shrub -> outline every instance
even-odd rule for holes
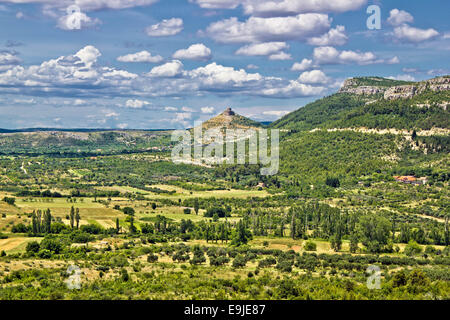
[[[111,266],[116,267],[123,267],[128,265],[128,260],[125,255],[120,254],[122,255],[117,255],[112,257],[110,260],[110,262]]]
[[[120,272],[120,277],[123,282],[125,282],[129,281],[130,278],[128,273],[126,269],[124,268],[122,268]]]
[[[27,233],[29,230],[29,228],[22,223],[20,223],[18,224],[13,226],[11,230],[12,233]]]
[[[309,240],[305,242],[304,246],[304,250],[307,251],[316,251],[317,249],[316,243],[310,240]]]
[[[60,240],[56,239],[49,238],[45,238],[40,244],[40,248],[46,250],[50,251],[51,253],[58,254],[62,251],[63,247],[63,243]]]
[[[40,246],[38,242],[36,241],[31,241],[33,242],[29,242],[26,247],[26,252],[28,253],[32,253],[34,254],[39,252],[40,248]]]
[[[221,218],[225,217],[227,214],[226,210],[222,208],[218,207],[212,207],[214,208],[210,208],[205,212],[204,216],[207,217],[213,217],[216,213],[218,217]]]
[[[291,272],[292,270],[292,266],[293,262],[289,260],[282,260],[277,264],[276,268],[282,271],[283,272]]]
[[[5,197],[4,196],[3,201],[10,205],[14,205],[15,204],[15,200],[17,199],[10,197]]]
[[[81,231],[91,234],[99,234],[103,232],[103,228],[102,227],[95,224],[87,224],[89,225],[85,225],[81,226]]]
[[[204,252],[200,247],[201,246],[195,246],[193,249],[193,253],[194,255],[190,262],[193,265],[201,264],[207,261],[205,257]]]
[[[233,261],[232,266],[234,268],[238,268],[245,267],[247,262],[247,261],[243,255],[238,254]]]
[[[431,254],[436,254],[437,251],[435,247],[428,245],[427,247],[426,245],[425,252],[425,253],[430,255]]]
[[[123,209],[123,213],[127,215],[133,215],[135,214],[135,210],[131,207],[124,207]]]
[[[147,262],[152,263],[154,263],[158,261],[158,256],[154,254],[149,254],[147,257]]]
[[[52,253],[51,251],[46,249],[43,249],[39,251],[37,255],[38,255],[39,258],[44,259],[48,259],[52,257]]]
[[[259,260],[258,267],[261,268],[269,267],[276,264],[276,259],[272,257],[268,257],[264,259],[260,261]]]
[[[413,240],[411,240],[405,248],[404,251],[405,255],[410,256],[417,255],[421,253],[422,252],[422,248]]]

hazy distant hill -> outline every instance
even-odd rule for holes
[[[94,130],[58,131],[35,131],[31,130],[22,132],[12,132],[0,133],[0,154],[65,154],[69,153],[80,154],[101,154],[118,153],[128,151],[141,151],[156,147],[161,148],[170,144],[170,131],[151,131],[133,130],[125,131],[103,130],[104,131]]]

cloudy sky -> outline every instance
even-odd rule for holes
[[[70,0],[0,0],[0,128],[52,127],[57,128],[134,128],[148,129],[190,127],[196,120],[205,120],[230,106],[239,113],[260,121],[272,121],[312,101],[336,91],[347,77],[372,75],[409,80],[422,80],[449,73],[450,65],[450,2],[446,0],[413,1],[409,0],[376,1],[370,0]],[[369,16],[367,9],[371,4],[381,7],[381,29],[369,30],[366,23]]]

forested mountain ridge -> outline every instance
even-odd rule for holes
[[[296,175],[301,180],[313,182],[325,180],[326,176],[335,176],[348,181],[381,172],[391,175],[396,173],[420,174],[421,170],[433,167],[436,174],[448,171],[448,155],[450,151],[450,129],[448,105],[450,101],[450,77],[441,77],[417,83],[400,81],[374,77],[348,79],[337,93],[315,101],[289,114],[269,126],[283,130],[280,150],[281,162],[281,173],[288,175]],[[403,96],[406,93],[414,92],[411,96]],[[433,164],[440,163],[439,167]]]
[[[448,105],[450,105],[450,76],[444,76],[421,82],[413,83],[373,77],[365,78],[355,78],[347,80],[339,92],[311,103],[283,117],[270,125],[271,128],[290,129],[296,131],[303,131],[318,128],[338,128],[361,127],[380,129],[391,128],[413,130],[428,130],[434,128],[450,128]]]

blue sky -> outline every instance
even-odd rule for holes
[[[147,129],[191,127],[195,121],[208,119],[230,106],[239,113],[260,121],[272,121],[319,98],[337,91],[346,78],[357,76],[379,76],[410,80],[421,80],[450,73],[450,25],[448,17],[450,2],[442,0],[416,1],[399,0],[385,1],[353,0],[119,0],[0,0],[0,128],[52,127],[57,128],[124,128]],[[369,15],[365,12],[370,4],[381,7],[381,30],[368,30],[366,23]],[[74,4],[80,11],[67,9]]]

